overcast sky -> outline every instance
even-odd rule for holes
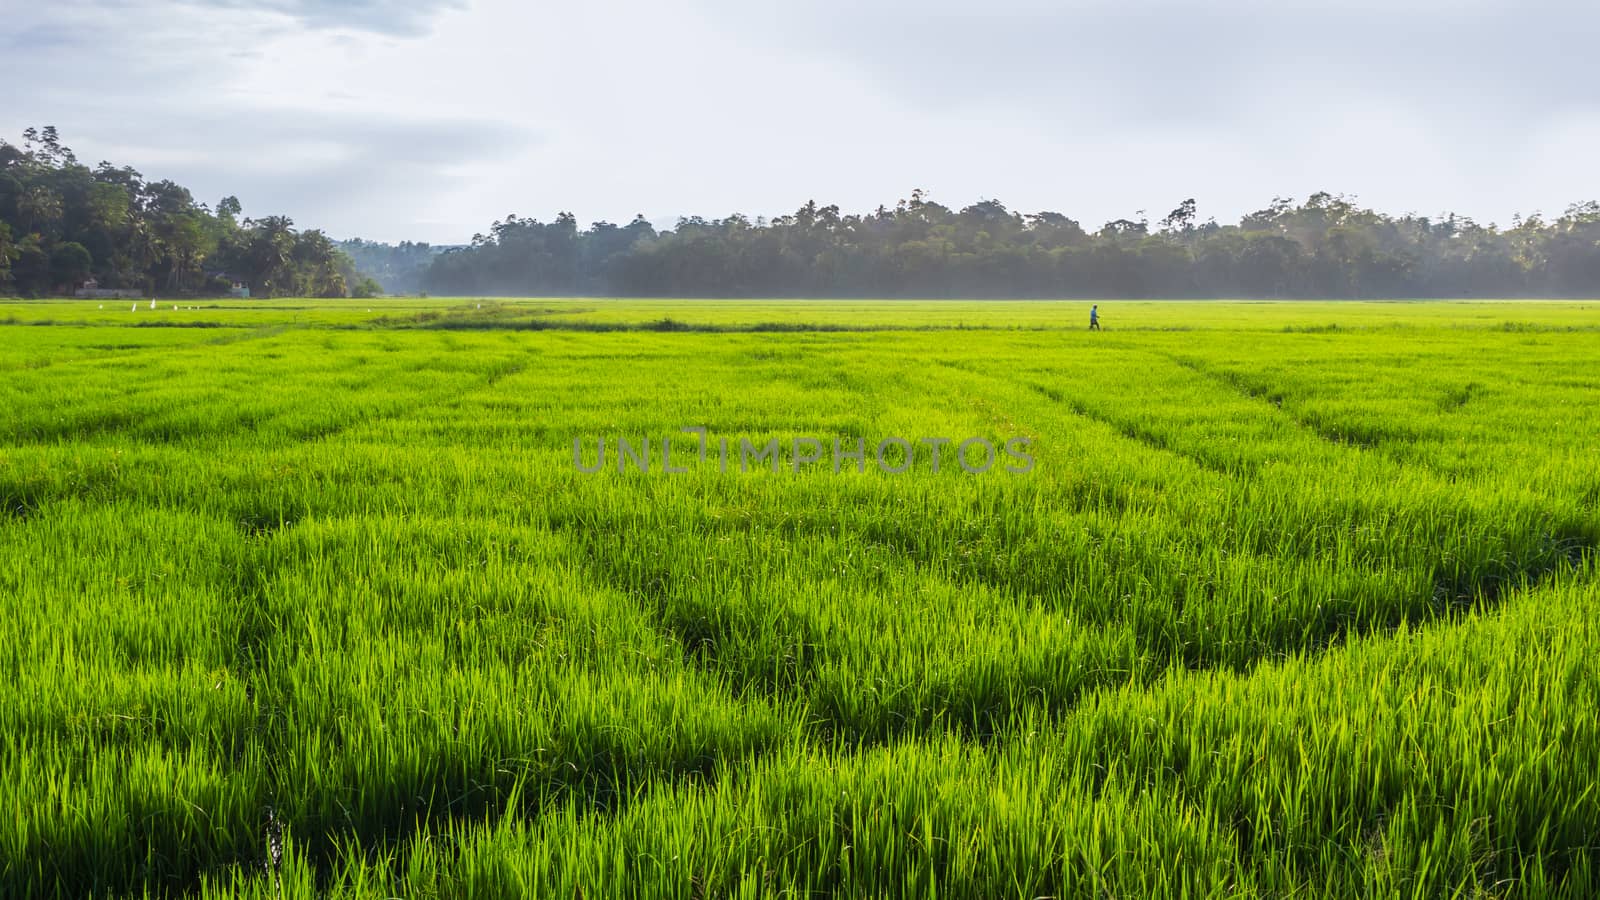
[[[236,193],[249,215],[280,213],[339,237],[462,243],[504,214],[626,221],[638,212],[663,225],[680,215],[785,214],[812,198],[856,212],[892,204],[918,186],[951,207],[994,198],[1022,211],[1059,210],[1092,227],[1145,210],[1154,221],[1186,197],[1197,197],[1201,216],[1228,222],[1274,198],[1328,190],[1392,213],[1456,211],[1486,221],[1600,197],[1600,90],[1592,59],[1600,39],[1600,7],[1590,0],[986,0],[568,0],[0,0],[0,136],[17,143],[25,126],[53,124],[85,163],[105,159],[187,185],[206,203]]]

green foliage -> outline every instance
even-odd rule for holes
[[[12,239],[12,233],[10,225],[0,220],[0,291],[11,291],[13,284],[11,265],[19,257],[21,252]]]
[[[353,265],[320,230],[296,231],[286,217],[239,221],[240,207],[235,197],[224,198],[215,215],[194,201],[188,190],[170,181],[147,182],[137,171],[104,163],[93,169],[81,164],[51,128],[27,130],[22,148],[0,141],[0,226],[8,230],[0,239],[0,287],[31,297],[63,292],[92,275],[101,287],[134,289],[167,296],[211,295],[239,280],[251,285],[253,296],[296,295],[342,298],[355,274]]]
[[[297,231],[288,217],[243,218],[238,199],[225,196],[212,213],[173,181],[148,182],[132,168],[81,165],[52,129],[28,129],[22,149],[0,140],[0,222],[13,234],[0,248],[0,282],[27,296],[43,296],[66,286],[53,265],[57,246],[73,242],[88,250],[100,285],[178,296],[212,293],[239,280],[256,296],[347,297],[361,276],[371,277],[392,294],[713,297],[1118,297],[1399,298],[1436,297],[1579,297],[1600,294],[1600,203],[1577,203],[1552,222],[1533,215],[1505,229],[1459,217],[1388,216],[1327,193],[1315,193],[1298,206],[1284,197],[1230,225],[1199,221],[1196,201],[1185,199],[1157,223],[1117,218],[1090,234],[1070,217],[1050,210],[1022,216],[994,199],[952,210],[920,192],[863,216],[813,202],[776,219],[686,217],[660,234],[642,215],[624,226],[602,221],[580,230],[574,213],[561,211],[551,223],[510,215],[462,247],[331,240],[319,230]]]
[[[51,273],[56,284],[70,286],[88,276],[92,268],[93,260],[87,248],[75,242],[65,242],[55,245],[50,254]]]
[[[1082,303],[416,303],[296,301],[185,310],[101,310],[94,302],[0,304],[0,844],[0,896],[502,897],[1593,896],[1600,888],[1593,838],[1600,829],[1600,669],[1600,476],[1592,464],[1600,322],[1588,304],[1101,304],[1109,331],[1085,332]],[[572,438],[667,436],[689,423],[731,437],[1028,436],[1039,464],[1029,475],[853,472],[582,474],[572,468]],[[282,825],[282,858],[274,866],[268,823]]]
[[[351,291],[351,297],[361,299],[368,299],[380,296],[384,292],[381,284],[371,277],[363,276]]]
[[[1019,215],[993,199],[954,211],[915,191],[911,199],[866,215],[842,215],[837,207],[809,203],[792,215],[755,223],[739,213],[720,220],[684,217],[674,230],[659,234],[640,218],[623,230],[604,222],[579,233],[567,212],[551,224],[512,215],[464,248],[451,249],[434,260],[423,281],[434,293],[723,297],[1235,297],[1292,298],[1580,296],[1600,295],[1600,223],[1594,203],[1576,205],[1550,224],[1533,217],[1506,231],[1461,217],[1385,216],[1322,192],[1297,206],[1283,197],[1233,226],[1197,222],[1197,204],[1185,199],[1152,232],[1147,221],[1112,220],[1092,235],[1059,212]]]

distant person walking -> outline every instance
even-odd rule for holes
[[[1101,330],[1098,314],[1098,309],[1097,304],[1091,307],[1089,322],[1089,328],[1092,332]]]

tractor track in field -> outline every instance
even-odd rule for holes
[[[267,861],[260,838],[268,811],[293,832],[300,856],[309,864],[317,891],[329,890],[351,839],[369,851],[398,853],[419,835],[458,834],[465,828],[512,815],[529,822],[577,797],[587,808],[585,815],[610,817],[655,793],[713,780],[720,767],[732,763],[740,769],[767,754],[773,745],[757,745],[734,756],[682,756],[645,776],[615,764],[629,752],[623,743],[595,745],[585,768],[556,765],[518,767],[524,760],[475,753],[464,743],[446,745],[444,755],[433,760],[433,778],[415,774],[405,785],[408,806],[378,814],[356,805],[365,789],[393,789],[393,785],[333,785],[325,792],[298,791],[281,767],[301,753],[294,725],[295,707],[284,702],[293,674],[279,667],[295,647],[284,641],[287,623],[298,621],[300,614],[277,597],[274,583],[282,568],[266,546],[297,525],[300,517],[247,516],[241,523],[246,539],[242,554],[231,560],[227,611],[220,617],[233,653],[225,677],[241,682],[251,714],[225,742],[230,754],[218,764],[249,785],[263,822],[233,822],[223,854],[202,862],[174,853],[175,867],[158,883],[131,869],[113,872],[96,883],[96,891],[118,896],[153,891],[153,896],[198,896],[206,879],[225,876],[232,870],[261,870]],[[38,844],[26,847],[31,869],[65,872],[92,869],[109,849]],[[0,869],[0,896],[28,895],[27,871]],[[171,816],[168,810],[156,809],[132,817],[147,825]],[[159,849],[176,851],[182,843],[173,835],[154,843]]]
[[[525,370],[528,363],[521,361],[495,366],[492,370],[476,379],[476,383],[462,386],[448,386],[421,394],[407,402],[379,412],[354,416],[348,419],[294,432],[293,439],[299,443],[309,443],[328,440],[364,426],[389,421],[394,421],[454,398],[462,397],[472,392],[495,386],[501,381]]]
[[[320,476],[355,472],[359,465],[276,481],[243,464],[195,480],[190,497],[152,487],[155,482],[117,482],[107,465],[80,466],[63,482],[39,466],[0,468],[0,540],[21,534],[50,551],[49,539],[80,505],[149,506],[219,515],[244,537],[223,533],[222,592],[201,614],[217,629],[237,714],[215,731],[217,782],[242,784],[243,805],[219,814],[220,802],[205,792],[154,784],[98,812],[101,831],[76,844],[53,841],[36,828],[19,844],[15,866],[0,864],[0,896],[80,893],[99,866],[113,872],[92,893],[197,896],[207,878],[226,884],[234,870],[262,872],[262,824],[251,818],[250,804],[278,812],[315,894],[351,887],[338,882],[354,848],[366,863],[402,876],[415,850],[424,862],[471,854],[469,830],[513,818],[528,829],[531,845],[568,833],[562,820],[545,829],[548,812],[575,806],[598,830],[627,827],[633,803],[760,786],[769,768],[794,751],[841,766],[886,746],[960,745],[960,753],[1023,752],[1027,740],[1108,709],[1088,742],[1045,747],[1093,763],[1094,798],[1102,788],[1161,791],[1184,813],[1224,810],[1198,826],[1248,867],[1289,861],[1308,885],[1325,871],[1303,841],[1285,855],[1278,821],[1241,812],[1276,809],[1270,802],[1217,805],[1232,794],[1219,767],[1236,758],[1246,770],[1261,762],[1188,737],[1235,736],[1205,729],[1206,717],[1241,696],[1264,714],[1240,720],[1244,742],[1264,736],[1273,753],[1294,762],[1296,740],[1324,724],[1313,715],[1273,724],[1266,693],[1316,667],[1318,696],[1338,698],[1348,686],[1341,709],[1359,715],[1367,671],[1346,661],[1367,654],[1393,656],[1418,691],[1441,684],[1469,712],[1478,683],[1407,665],[1417,633],[1467,630],[1502,614],[1509,620],[1555,596],[1527,593],[1595,564],[1600,549],[1600,485],[1578,476],[1575,505],[1552,490],[1513,499],[1440,494],[1430,506],[1412,502],[1398,489],[1355,499],[1323,516],[1293,492],[1320,477],[1322,464],[1360,470],[1364,487],[1411,467],[1400,457],[1407,430],[1419,423],[1399,416],[1350,430],[1307,413],[1307,397],[1290,372],[1229,371],[1223,364],[1154,352],[1121,361],[1137,384],[1103,397],[1062,367],[1008,375],[957,360],[926,360],[975,377],[949,380],[975,396],[1017,404],[1036,416],[1084,433],[1083,452],[1122,462],[1149,478],[1215,493],[1183,504],[1116,493],[1123,507],[1082,483],[1058,484],[1052,477],[1007,496],[966,498],[961,493],[861,492],[793,512],[816,495],[772,486],[704,496],[597,490],[517,520],[517,528],[561,535],[565,543],[537,563],[565,576],[550,594],[590,600],[605,593],[605,614],[626,621],[637,640],[572,644],[583,649],[539,663],[551,679],[583,688],[590,647],[596,656],[639,652],[651,672],[715,690],[714,705],[698,689],[676,714],[697,721],[726,714],[732,739],[717,729],[690,729],[697,745],[652,753],[651,718],[621,705],[593,718],[603,737],[562,743],[564,753],[551,760],[523,753],[515,741],[468,741],[465,729],[419,740],[421,764],[348,768],[366,774],[346,780],[304,777],[360,758],[342,756],[346,735],[384,742],[370,723],[341,731],[346,711],[459,713],[477,694],[412,694],[379,681],[362,693],[302,692],[296,688],[359,643],[314,642],[305,636],[307,619],[333,623],[349,587],[357,603],[373,599],[357,586],[366,565],[389,564],[389,557],[342,557],[315,534],[331,518],[418,517],[454,523],[475,514],[496,523],[511,502],[485,500],[497,489],[527,506],[543,501],[524,486],[492,482],[471,490],[431,469],[423,452],[407,458],[421,473],[416,505],[362,508],[366,490],[377,496],[378,478],[352,486],[348,497],[323,498]],[[460,387],[397,391],[340,416],[339,400],[299,419],[310,424],[296,434],[290,408],[258,418],[268,450],[326,441],[329,447],[300,454],[315,468],[370,443],[400,447],[413,424],[438,442],[426,446],[491,452],[462,440],[462,424],[514,393],[541,383],[517,376],[535,357],[481,359],[424,372],[446,372]],[[468,588],[434,591],[422,580],[382,588],[416,605],[363,620],[371,636],[406,646],[437,638],[415,625],[480,589],[512,593],[536,579],[519,579],[512,588],[475,576],[472,560],[439,555]],[[1540,813],[1539,786],[1490,765],[1515,758],[1490,742],[1451,762],[1480,763],[1513,812]],[[486,641],[473,657],[419,655],[397,668],[368,667],[409,679],[417,658],[462,660],[485,693],[523,691],[521,679],[503,679],[491,662],[512,651]],[[1468,792],[1392,794],[1354,826],[1381,836],[1389,816]],[[1284,444],[1303,458],[1287,479],[1249,457],[1252,433]],[[1139,370],[1183,393],[1141,420]],[[189,814],[186,806],[215,814],[209,848],[172,825]],[[1531,721],[1557,714],[1534,706],[1558,693],[1559,671],[1549,691],[1513,693]],[[164,734],[152,717],[149,744],[174,757],[187,751],[183,735]],[[20,741],[47,748],[59,718],[21,727]],[[1202,694],[1193,712],[1183,705],[1196,685],[1243,684],[1243,693]],[[33,577],[38,553],[21,554],[0,579]],[[1252,520],[1208,504],[1248,504],[1270,492]],[[373,532],[407,551],[421,538],[409,531]],[[1361,775],[1372,761],[1354,750],[1334,758]],[[1304,833],[1349,843],[1359,853],[1360,834],[1319,830]],[[1429,765],[1396,752],[1391,782],[1401,783],[1407,765]],[[1206,510],[1163,530],[1156,516]],[[109,734],[106,759],[114,760],[129,733]],[[527,714],[565,715],[567,696]],[[1125,665],[1114,631],[1132,646],[1138,669]],[[1548,614],[1548,633],[1565,635],[1572,622]],[[1556,841],[1593,857],[1588,837]],[[1549,743],[1526,745],[1562,757],[1560,733]],[[1107,562],[1128,580],[1073,561]],[[1448,701],[1426,708],[1442,714],[1448,738],[1451,708]],[[761,728],[760,717],[773,708],[781,727]],[[1543,836],[1508,819],[1503,832]],[[39,757],[67,775],[75,761]],[[1286,802],[1306,781],[1283,780]],[[1174,549],[1214,545],[1219,557]],[[748,514],[736,523],[724,510],[737,503]],[[1380,729],[1393,723],[1380,716],[1356,724]],[[1178,709],[1159,725],[1146,712]],[[937,589],[941,602],[907,602]],[[1214,624],[1225,636],[1212,641],[1200,633]],[[1469,390],[1450,403],[1480,405]],[[1089,635],[1053,625],[1063,616]],[[741,545],[734,530],[763,533]],[[1043,723],[1025,736],[1015,722]],[[345,385],[355,396],[375,381]],[[1083,544],[1066,546],[1085,522]],[[232,421],[236,410],[223,407],[215,417]],[[1389,531],[1368,545],[1367,529]],[[1235,565],[1252,575],[1229,581]],[[891,771],[889,783],[916,776]]]
[[[1260,401],[1308,433],[1341,450],[1372,451],[1382,452],[1382,439],[1392,436],[1386,435],[1381,437],[1335,426],[1316,418],[1300,415],[1284,406],[1285,394],[1250,381],[1236,373],[1209,368],[1192,358],[1175,355],[1164,356],[1177,365],[1215,383],[1226,387],[1249,399]],[[1404,436],[1393,435],[1397,440]]]
[[[1065,407],[1073,415],[1108,427],[1125,439],[1161,453],[1182,459],[1202,469],[1231,479],[1251,476],[1255,466],[1243,460],[1217,458],[1174,445],[1166,436],[1133,423],[1099,411],[1075,397],[1070,397],[1057,388],[1031,380],[1014,382],[985,369],[958,361],[935,359],[934,363],[956,371],[1026,387],[1055,404]]]
[[[1164,435],[1094,409],[1076,398],[1068,397],[1059,390],[1046,385],[1030,382],[1029,386],[1048,399],[1063,406],[1074,415],[1107,426],[1126,439],[1161,453],[1177,457],[1208,471],[1231,479],[1251,476],[1254,467],[1244,461],[1219,459],[1175,445]]]
[[[1529,588],[1584,564],[1597,552],[1596,536],[1573,529],[1545,536],[1531,555],[1521,561],[1496,555],[1467,570],[1452,570],[1443,562],[1417,574],[1425,587],[1402,602],[1378,604],[1379,612],[1363,611],[1363,597],[1318,603],[1309,618],[1285,618],[1264,628],[1249,645],[1207,644],[1204,619],[1173,629],[1191,598],[1155,596],[1121,604],[1071,604],[1062,586],[1027,579],[981,558],[952,567],[950,559],[928,557],[912,533],[889,530],[862,536],[907,562],[916,571],[960,587],[982,587],[1003,592],[1020,605],[1035,605],[1091,627],[1131,629],[1134,646],[1155,655],[1151,660],[1128,659],[1072,685],[1015,684],[1056,712],[1072,708],[1083,695],[1126,681],[1128,673],[1144,663],[1150,680],[1174,669],[1245,673],[1264,663],[1302,654],[1320,654],[1357,639],[1390,633],[1408,623],[1446,621],[1495,609],[1509,590]],[[806,616],[748,598],[733,603],[700,591],[701,577],[681,575],[662,565],[625,573],[606,563],[604,550],[631,532],[619,524],[615,535],[591,526],[580,537],[593,541],[584,563],[594,581],[629,597],[660,635],[679,647],[684,663],[730,685],[735,694],[777,703],[802,703],[812,710],[818,740],[842,738],[852,746],[870,746],[894,740],[951,731],[980,739],[1016,711],[1011,708],[975,708],[953,693],[941,705],[914,717],[887,706],[865,726],[842,716],[817,691],[816,673],[838,655],[825,649],[826,638]],[[783,655],[762,666],[737,649],[754,633],[770,634],[776,624],[785,636]],[[785,539],[802,542],[813,529],[799,529]],[[1521,543],[1513,533],[1502,536],[1508,547]],[[645,550],[624,556],[649,558]],[[1158,557],[1150,556],[1147,565],[1160,565]],[[730,573],[739,563],[727,560]]]

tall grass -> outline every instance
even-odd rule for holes
[[[226,311],[228,329],[0,326],[0,896],[652,896],[1593,895],[1600,879],[1595,591],[1600,472],[1592,463],[1600,346],[1582,305],[1348,308],[1361,328],[1283,331],[1299,309],[1174,303],[1147,312],[1196,311],[1199,331],[946,330],[970,311],[947,304],[859,306],[868,325],[902,316],[920,331],[739,331],[790,315],[845,316],[847,305],[484,304],[488,324],[528,314],[627,324],[634,313],[716,325],[722,332],[471,327],[479,311],[438,305],[463,328],[418,328],[391,303],[354,329],[349,306],[304,302]],[[908,474],[800,471],[581,474],[571,464],[572,438],[659,438],[692,424],[731,438],[1029,437],[1038,460],[1030,474],[934,472],[925,446]],[[1549,315],[1570,331],[1454,327],[1453,311],[1469,322]],[[23,304],[37,318],[93,315]],[[1065,309],[1016,303],[1029,316],[1065,316]]]

